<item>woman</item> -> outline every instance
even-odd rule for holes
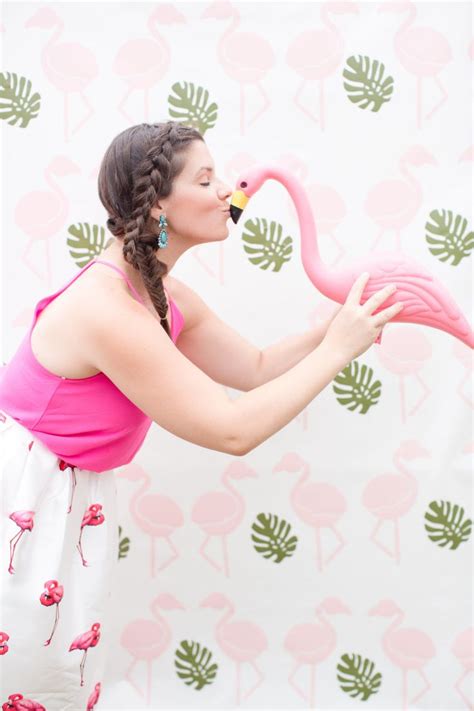
[[[248,453],[291,421],[351,360],[371,346],[385,323],[399,311],[399,304],[371,316],[392,291],[386,288],[359,305],[367,276],[357,279],[346,301],[322,332],[272,348],[263,365],[259,351],[219,319],[193,290],[168,274],[181,254],[195,245],[227,239],[231,189],[216,177],[212,158],[201,135],[194,129],[171,122],[133,126],[115,137],[104,156],[99,175],[99,196],[109,216],[107,224],[115,238],[100,259],[89,262],[64,288],[38,302],[31,328],[4,372],[0,385],[0,474],[2,482],[0,599],[0,703],[11,709],[25,698],[51,711],[91,710],[99,697],[108,641],[107,604],[117,557],[117,527],[114,468],[130,462],[140,447],[152,422],[199,446],[238,456]],[[245,394],[232,402],[219,383],[242,390]]]

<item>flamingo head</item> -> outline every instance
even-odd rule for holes
[[[153,602],[151,606],[152,611],[155,606],[167,610],[175,609],[179,609],[184,610],[185,608],[177,598],[171,594],[165,593],[160,593],[157,597]]]
[[[402,440],[399,450],[399,454],[406,460],[412,460],[418,458],[430,458],[431,456],[430,452],[421,446],[417,440],[413,439],[408,439],[403,441]]]
[[[236,186],[230,200],[230,215],[234,223],[236,224],[249,200],[261,187],[266,180],[272,176],[272,165],[260,163],[250,167],[241,172],[236,182]]]
[[[382,599],[374,606],[369,610],[368,615],[371,616],[381,616],[390,617],[401,612],[399,607],[393,600],[389,599]]]
[[[345,0],[336,0],[335,2],[327,3],[327,7],[330,12],[334,14],[345,14],[349,13],[356,14],[360,14],[356,4],[352,2]]]
[[[409,0],[390,0],[387,2],[380,3],[377,8],[377,12],[384,12],[391,11],[400,12],[405,11],[410,8],[414,4]]]
[[[351,614],[351,611],[349,607],[337,597],[326,597],[321,603],[317,609],[318,613],[320,609],[329,614]]]
[[[24,26],[25,28],[38,27],[44,29],[48,29],[55,26],[58,23],[59,19],[57,15],[52,8],[44,7],[39,9],[25,22]]]
[[[227,0],[216,0],[208,6],[203,11],[200,16],[203,19],[213,18],[216,19],[226,19],[234,15],[235,11],[231,3]]]
[[[200,607],[207,607],[216,609],[231,608],[233,609],[233,605],[231,603],[224,594],[218,592],[214,592],[210,594],[201,602]]]

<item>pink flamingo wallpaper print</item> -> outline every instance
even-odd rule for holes
[[[295,419],[246,456],[236,457],[192,444],[153,424],[134,460],[113,472],[119,509],[116,522],[98,488],[96,498],[84,496],[76,469],[61,459],[54,474],[63,475],[75,568],[71,577],[48,574],[47,555],[35,564],[41,582],[32,589],[44,625],[34,633],[39,655],[64,646],[86,711],[152,709],[464,709],[474,709],[474,650],[472,524],[473,462],[472,255],[474,248],[472,201],[472,75],[474,56],[471,3],[394,0],[147,2],[44,2],[3,3],[0,31],[3,53],[0,90],[4,156],[2,248],[3,366],[10,360],[31,322],[34,304],[103,252],[111,238],[96,190],[101,154],[114,135],[131,125],[172,119],[199,129],[215,159],[217,170],[234,190],[246,178],[245,210],[224,241],[193,247],[177,264],[173,274],[198,292],[214,312],[260,349],[265,369],[247,383],[261,385],[298,361],[304,345],[323,333],[341,300],[342,275],[350,282],[389,253],[409,312],[385,326],[381,340],[347,366]],[[66,638],[62,627],[73,609],[71,587],[79,574],[97,575],[106,547],[112,545],[116,564],[107,615],[74,619],[75,634]],[[2,511],[6,529],[5,569],[13,579],[34,536],[40,535],[43,498],[23,498],[19,492],[15,510]],[[16,676],[13,689],[2,676],[2,709],[49,709]],[[0,625],[0,677],[15,653],[15,628],[6,614]],[[257,186],[261,165],[281,165],[280,176]],[[108,655],[104,675],[95,678],[92,656]],[[409,291],[414,265],[430,280]],[[232,400],[242,393],[223,385]]]

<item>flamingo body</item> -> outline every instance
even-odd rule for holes
[[[396,629],[391,631],[389,640],[387,646],[387,653],[394,663],[408,669],[417,669],[421,668],[431,659],[435,656],[436,650],[430,638],[423,632],[415,628],[407,628]]]
[[[150,660],[159,656],[167,648],[172,636],[168,625],[162,620],[137,619],[133,621],[126,626],[121,637],[121,643],[132,655],[137,660]]]
[[[366,211],[375,222],[382,227],[390,229],[399,229],[403,227],[414,218],[420,206],[421,200],[421,196],[419,192],[413,189],[411,184],[398,180],[385,180],[380,182],[370,190],[365,203],[365,207]]]
[[[309,30],[298,35],[288,49],[286,57],[288,65],[306,80],[312,80],[323,79],[336,70],[342,60],[344,43],[337,32],[330,32],[323,30]]]
[[[416,498],[418,487],[416,482],[400,475],[387,474],[376,477],[369,482],[364,491],[362,500],[365,507],[378,517],[385,519],[397,518],[403,514],[410,510]]]
[[[332,524],[345,512],[347,507],[345,498],[341,494],[334,486],[323,483],[310,482],[298,487],[292,500],[294,506],[302,520],[310,524],[318,523],[323,526]]]
[[[228,75],[237,81],[254,83],[263,79],[275,61],[274,53],[269,43],[252,33],[238,31],[229,35],[220,43],[221,59]]]
[[[75,42],[63,42],[47,45],[42,53],[42,63],[44,71],[50,80],[57,89],[68,92],[83,91],[92,80],[98,76],[98,64],[93,54],[86,48]]]
[[[328,625],[306,624],[301,624],[293,627],[286,636],[284,644],[285,648],[295,656],[301,664],[314,664],[325,660],[332,652],[336,646],[336,635],[333,629]]]
[[[425,76],[434,77],[453,58],[451,48],[444,36],[428,27],[415,27],[399,33],[395,38],[394,42],[401,64],[409,71],[421,77]]]
[[[145,89],[151,87],[164,76],[168,67],[170,52],[162,39],[156,40],[146,38],[131,40],[125,43],[119,50],[116,56],[113,67],[114,71],[118,75],[134,89]]]
[[[231,531],[235,527],[236,517],[240,520],[242,512],[242,507],[237,499],[227,492],[213,491],[205,494],[197,501],[193,508],[191,516],[193,522],[201,526],[201,528],[210,534],[223,533]]]
[[[266,636],[260,628],[251,622],[245,621],[236,621],[234,622],[228,622],[219,630],[218,637],[223,650],[235,661],[242,662],[252,660],[268,647]]]

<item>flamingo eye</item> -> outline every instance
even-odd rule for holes
[[[241,188],[243,188],[247,187],[247,183],[246,181],[242,181],[240,185]]]

